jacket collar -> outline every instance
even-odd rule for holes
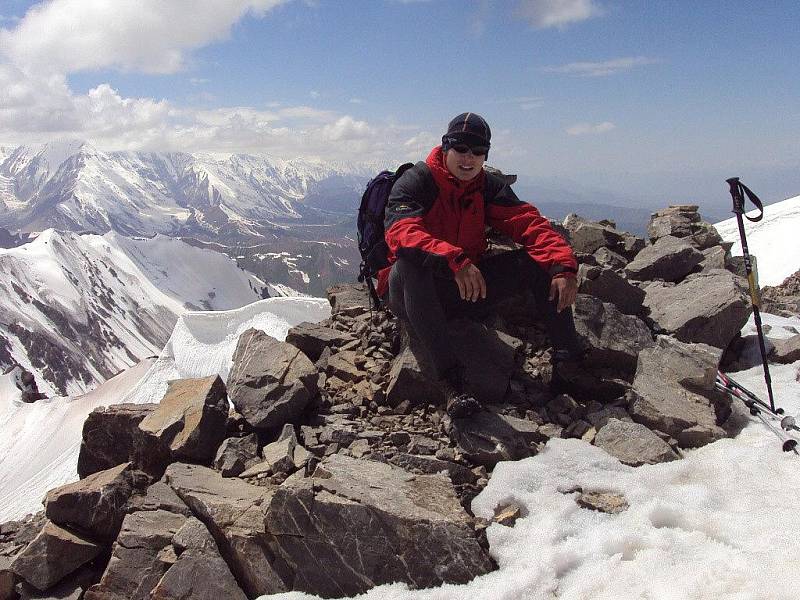
[[[481,171],[475,178],[467,182],[463,182],[450,173],[446,166],[441,146],[438,146],[432,149],[426,160],[426,163],[430,169],[436,183],[440,190],[446,189],[455,190],[465,194],[479,189],[483,189],[485,181],[485,173],[482,168]]]

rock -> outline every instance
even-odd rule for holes
[[[266,514],[265,524],[274,551],[291,570],[295,590],[327,597],[357,595],[383,583],[404,582],[415,588],[433,587],[448,583],[464,583],[491,570],[493,565],[475,537],[469,517],[460,505],[449,480],[444,475],[413,475],[390,465],[334,455],[318,466],[312,478],[298,481],[293,486],[282,486],[276,490]]]
[[[386,398],[387,404],[392,407],[396,407],[402,403],[407,402],[414,406],[421,404],[442,404],[444,399],[442,391],[428,370],[423,371],[423,367],[415,354],[410,348],[406,348],[402,353],[395,358],[389,376],[389,383],[387,387]]]
[[[259,330],[249,329],[240,336],[233,358],[233,364],[228,379],[228,389],[229,397],[239,413],[255,428],[265,430],[281,427],[286,423],[298,420],[302,412],[318,392],[317,371],[313,364],[298,348],[280,341]]]
[[[571,245],[575,252],[580,253],[592,254],[602,247],[614,248],[620,246],[623,240],[622,235],[612,227],[589,221],[571,213],[565,218],[563,225],[569,233]]]
[[[11,570],[17,575],[38,590],[43,591],[53,586],[65,577],[93,559],[102,551],[101,546],[77,535],[48,521],[33,541],[15,557],[11,565]]]
[[[409,472],[423,474],[432,474],[444,472],[448,475],[454,485],[473,484],[476,482],[477,478],[469,468],[454,462],[431,457],[402,453],[398,453],[391,457],[388,462]]]
[[[592,426],[596,427],[598,430],[607,424],[610,419],[614,419],[624,421],[631,421],[631,417],[625,409],[621,407],[605,407],[597,411],[589,412],[586,417],[586,418]]]
[[[326,294],[331,306],[331,311],[333,315],[342,314],[350,316],[355,316],[363,314],[369,311],[370,305],[370,299],[369,292],[365,284],[339,284],[329,287]]]
[[[681,238],[685,238],[691,236],[693,229],[693,224],[701,222],[701,218],[699,214],[697,205],[673,205],[666,209],[653,214],[647,227],[648,236],[652,243],[663,237],[670,236]]]
[[[785,279],[779,286],[766,286],[761,290],[762,302],[762,312],[766,312],[791,318],[796,317],[800,317],[800,270]]]
[[[80,600],[84,595],[84,591],[98,579],[100,574],[96,572],[87,565],[78,569],[56,585],[43,592],[36,589],[24,582],[20,582],[17,588],[20,600]],[[10,597],[16,598],[17,596],[12,594]],[[7,597],[0,595],[0,599]]]
[[[115,539],[125,515],[125,505],[133,490],[131,463],[125,463],[107,470],[95,473],[82,480],[50,490],[44,499],[46,516],[53,522],[59,525],[80,530],[93,538],[110,541]]]
[[[536,454],[536,444],[546,442],[549,438],[540,431],[538,425],[529,421],[487,411],[482,411],[467,419],[457,419],[452,422],[451,437],[463,455],[473,462],[491,469],[500,461],[509,460],[517,460]]]
[[[164,574],[178,560],[171,543],[173,537],[187,521],[187,517],[161,510],[136,512],[125,516],[119,536],[113,547],[111,559],[99,583],[91,587],[85,595],[85,600],[149,600],[152,592]]]
[[[128,513],[140,511],[150,511],[161,510],[186,516],[191,516],[191,511],[186,505],[168,485],[162,481],[154,483],[148,487],[144,495],[138,495],[134,496],[129,500],[128,507]]]
[[[654,284],[647,287],[644,305],[649,311],[649,317],[662,331],[673,334],[679,340],[690,343],[702,343],[724,349],[740,331],[747,321],[752,311],[751,303],[735,277],[730,272],[722,270],[713,270],[687,278],[683,283],[671,287],[667,287]]]
[[[580,293],[591,295],[603,301],[613,303],[623,314],[636,315],[641,309],[645,295],[645,291],[633,285],[613,270],[596,267],[589,267],[585,265],[580,265],[578,275]]]
[[[719,246],[714,246],[702,251],[704,258],[700,265],[703,272],[707,272],[713,269],[725,269],[727,262],[727,253],[723,247]]]
[[[11,569],[12,558],[0,555],[0,599],[6,600],[10,600],[16,597],[14,590],[17,580],[16,576]]]
[[[464,319],[450,321],[449,334],[452,346],[463,367],[465,383],[469,392],[473,394],[478,401],[484,404],[495,404],[500,402],[507,392],[512,375],[516,366],[515,359],[523,345],[522,341],[475,321]]]
[[[681,280],[703,261],[704,256],[700,251],[693,247],[689,241],[668,235],[660,238],[652,245],[645,248],[625,267],[625,271],[629,278],[639,280],[661,279],[674,282]]]
[[[320,359],[325,348],[330,347],[337,348],[356,339],[353,335],[316,323],[303,322],[288,331],[285,341],[303,351],[310,360],[315,362]]]
[[[228,438],[223,441],[218,450],[214,462],[214,468],[221,472],[223,477],[232,477],[237,476],[245,470],[259,461],[258,454],[258,439],[256,434],[251,434],[244,437]]]
[[[362,380],[368,374],[359,367],[355,363],[360,361],[363,366],[363,356],[360,357],[355,351],[340,351],[330,357],[328,361],[327,373],[337,377],[343,381],[353,383]]]
[[[169,382],[168,390],[157,408],[139,423],[139,428],[144,434],[144,443],[137,450],[137,460],[146,468],[155,462],[162,463],[158,473],[163,472],[163,461],[183,460],[202,462],[211,462],[224,436],[229,407],[224,384],[218,375],[205,378],[173,380]],[[158,456],[153,455],[157,450]]]
[[[777,340],[772,340],[774,348],[770,355],[770,360],[778,363],[789,364],[800,360],[800,334],[785,339]]]
[[[681,447],[701,446],[727,436],[726,432],[718,425],[727,419],[730,413],[730,399],[716,391],[714,386],[721,350],[702,344],[688,344],[666,336],[659,336],[656,345],[641,352],[633,385],[634,395],[628,410],[634,421],[667,434],[676,439]]]
[[[605,269],[622,269],[630,261],[620,254],[606,247],[600,247],[593,255],[593,256],[597,263],[597,265]],[[642,242],[642,248],[644,245],[643,240]]]
[[[434,440],[422,435],[413,435],[408,446],[408,451],[410,454],[425,455],[434,455],[441,445]]]
[[[178,554],[177,561],[167,571],[152,591],[151,600],[218,600],[223,599],[246,600],[247,596],[241,590],[223,558],[219,554],[216,544],[205,526],[195,518],[189,518],[173,537],[172,544]]]
[[[509,527],[513,527],[518,519],[523,516],[523,509],[518,504],[513,503],[503,506],[499,506],[495,509],[495,513],[493,518],[493,522]]]
[[[224,478],[216,471],[197,465],[174,463],[166,469],[164,479],[203,522],[216,540],[221,553],[248,597],[289,591],[291,580],[283,562],[278,560],[268,544],[269,540],[264,530],[264,510],[274,492],[274,488],[251,485],[237,478]]]
[[[297,440],[293,432],[292,435],[283,438],[264,447],[262,452],[263,460],[263,464],[268,465],[270,473],[290,473],[295,470],[294,455],[294,451],[297,444]]]
[[[642,350],[653,345],[652,335],[646,324],[635,316],[622,314],[614,305],[585,294],[579,294],[573,308],[576,330],[581,340],[590,351],[586,363],[594,367],[610,367],[627,371],[631,373],[635,370],[637,357]]]
[[[593,443],[627,465],[638,466],[645,464],[653,464],[675,460],[679,458],[668,444],[646,427],[640,424],[611,418],[597,433]]]
[[[612,492],[586,491],[579,491],[578,495],[575,500],[577,504],[583,508],[611,514],[618,514],[628,509],[629,505],[624,495]]]
[[[78,460],[78,475],[82,479],[94,473],[108,469],[129,461],[134,457],[134,450],[141,435],[138,424],[156,409],[157,404],[119,404],[106,407],[100,407],[92,411],[84,421],[81,444]]]

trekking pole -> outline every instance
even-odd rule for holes
[[[745,234],[743,217],[752,222],[759,222],[763,216],[763,205],[759,198],[748,188],[740,182],[738,176],[726,180],[730,187],[730,191],[733,201],[733,211],[736,215],[741,242],[745,267],[750,291],[754,320],[756,325],[769,402],[771,410],[775,413],[775,407],[770,375],[768,365],[762,325],[760,314],[760,295],[753,271]],[[747,216],[744,209],[745,195],[760,211],[758,216],[752,218]]]

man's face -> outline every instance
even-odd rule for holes
[[[469,151],[461,153],[451,148],[445,154],[445,163],[450,173],[461,181],[470,181],[479,174],[485,161],[486,155],[476,156]]]

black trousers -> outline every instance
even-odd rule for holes
[[[440,377],[458,365],[458,359],[452,350],[449,342],[446,322],[448,318],[485,318],[498,302],[530,290],[533,294],[554,348],[571,352],[580,351],[571,308],[556,312],[557,303],[548,299],[551,281],[550,275],[535,263],[523,249],[489,257],[477,264],[486,282],[487,297],[474,302],[462,300],[452,275],[445,277],[437,275],[434,271],[404,258],[399,258],[390,271],[388,290],[383,299],[392,312],[409,323],[414,333],[429,352]]]

